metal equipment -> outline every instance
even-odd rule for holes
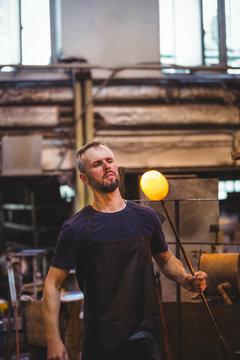
[[[228,348],[222,335],[221,334],[219,329],[216,323],[212,313],[207,302],[203,292],[199,292],[204,305],[209,315],[211,321],[214,327],[217,334],[217,337],[223,353],[226,360],[231,360],[231,356],[230,356]],[[194,276],[195,274],[194,270],[187,255],[183,246],[177,230],[173,222],[166,206],[164,200],[161,200],[162,205],[169,222],[169,223],[176,238],[176,240],[181,250],[187,265],[192,275]]]
[[[201,254],[199,261],[199,269],[206,272],[209,276],[207,281],[207,285],[206,294],[211,296],[219,295],[219,291],[218,287],[220,284],[229,283],[231,286],[231,294],[235,302],[238,302],[240,298],[240,254],[236,253],[213,253],[209,254]]]

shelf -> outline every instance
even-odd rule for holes
[[[3,227],[16,230],[28,231],[32,231],[34,230],[33,226],[20,224],[8,222],[4,222],[3,225]]]

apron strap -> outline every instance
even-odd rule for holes
[[[85,248],[85,246],[88,240],[90,231],[90,221],[92,213],[92,207],[89,205],[88,215],[87,226],[84,232],[83,237],[81,243],[78,242],[78,254],[80,250],[81,253],[83,253],[83,252]]]
[[[87,226],[84,232],[83,237],[81,243],[78,242],[78,247],[77,251],[78,255],[77,256],[79,260],[76,265],[76,272],[79,272],[80,274],[78,281],[80,289],[84,294],[84,281],[83,268],[82,266],[84,262],[84,253],[86,249],[86,245],[89,237],[90,225],[90,220],[92,213],[92,208],[89,204],[88,215]]]
[[[91,205],[89,205],[89,208],[88,219],[86,233],[85,239],[89,237],[90,233],[90,226],[91,218],[93,211],[93,209]]]

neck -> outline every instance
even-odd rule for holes
[[[125,208],[126,204],[120,193],[119,189],[117,188],[114,192],[110,193],[100,193],[93,190],[94,198],[92,205],[93,209],[97,210],[97,211],[110,213],[119,211]]]

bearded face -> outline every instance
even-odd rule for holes
[[[118,169],[115,163],[112,151],[108,148],[104,146],[101,146],[96,148],[89,148],[84,155],[82,159],[84,166],[85,171],[79,174],[82,180],[85,184],[90,185],[93,191],[95,190],[102,193],[113,193],[117,188],[119,184],[120,177],[119,176]]]
[[[119,174],[117,174],[113,171],[110,170],[103,175],[102,181],[98,181],[96,180],[88,174],[87,173],[87,177],[89,181],[89,185],[90,185],[95,189],[103,193],[111,193],[114,191],[115,191],[119,184],[120,178],[119,179]]]

